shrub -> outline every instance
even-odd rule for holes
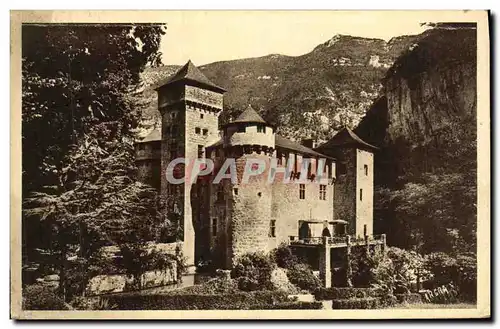
[[[272,304],[268,304],[254,305],[249,308],[253,310],[257,310],[290,309],[322,309],[323,306],[321,302],[285,302],[284,303]]]
[[[142,310],[146,309],[151,310],[200,310],[204,309],[208,310],[213,309],[221,310],[240,309],[250,309],[257,306],[262,307],[265,305],[270,305],[293,302],[288,297],[287,293],[279,291],[259,291],[255,292],[244,292],[228,294],[178,294],[174,293],[169,295],[139,295],[113,296],[109,297],[111,304],[116,304],[119,310]]]
[[[288,269],[299,262],[298,258],[292,253],[292,251],[288,245],[283,243],[278,246],[273,252],[273,258],[276,263],[279,267]]]
[[[406,294],[395,294],[395,296],[398,302],[400,303],[404,303],[413,304],[422,303],[422,296],[418,293],[410,293]]]
[[[431,272],[433,276],[432,281],[435,287],[441,286],[456,281],[457,275],[457,264],[456,259],[447,254],[443,252],[430,253],[432,254],[427,255],[425,263],[425,267]]]
[[[458,277],[458,282],[457,282],[459,293],[461,298],[470,301],[476,301],[477,295],[477,260],[476,255],[460,255],[457,257]]]
[[[314,274],[310,266],[306,264],[302,263],[298,263],[293,265],[287,269],[287,276],[290,282],[300,288],[306,290],[310,291],[314,291],[322,286],[320,279],[316,276]]]
[[[455,258],[445,253],[438,252],[427,255],[425,265],[428,270],[432,273],[433,277],[431,281],[431,288],[434,289],[451,284],[457,291],[461,299],[472,301],[476,301],[477,285],[477,269],[476,254],[468,254],[460,255]]]
[[[335,309],[374,309],[380,307],[380,302],[379,298],[371,297],[366,297],[364,298],[341,299],[336,299],[332,300],[332,308]]]
[[[239,289],[246,291],[272,289],[271,274],[275,266],[275,264],[271,261],[270,257],[260,252],[256,253],[249,253],[242,256],[237,260],[237,262],[232,271],[231,276],[237,279]]]
[[[42,285],[36,284],[23,287],[22,291],[23,299],[23,310],[68,310],[69,308],[60,297],[56,295],[54,289]]]
[[[379,295],[379,290],[372,288],[345,288],[334,287],[330,288],[320,288],[314,291],[314,296],[316,300],[334,300],[359,298],[378,297]]]
[[[171,293],[180,294],[214,294],[231,293],[238,292],[237,282],[234,280],[226,280],[222,278],[215,278],[201,284],[196,285],[187,287],[177,290]]]
[[[423,297],[426,302],[429,302],[441,304],[445,304],[456,303],[458,300],[458,291],[456,287],[451,283],[441,286],[431,291],[426,292]]]
[[[428,272],[424,270],[424,258],[416,252],[392,247],[388,249],[385,259],[384,257],[379,259],[376,265],[372,270],[372,277],[373,281],[371,285],[390,294],[396,293],[399,294],[405,294],[410,293],[413,284],[417,282],[417,275],[423,279],[428,276]]]
[[[352,280],[353,285],[359,287],[370,287],[370,285],[376,282],[374,271],[382,260],[383,258],[381,253],[371,254],[367,255],[364,248],[354,248],[351,254],[351,258]]]
[[[111,304],[108,298],[100,297],[75,297],[71,303],[74,308],[78,310],[112,310],[117,308],[117,304]]]

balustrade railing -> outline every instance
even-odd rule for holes
[[[380,235],[373,235],[365,237],[361,237],[349,236],[340,236],[326,237],[326,243],[330,245],[336,245],[347,244],[349,239],[350,245],[358,245],[365,244],[368,239],[368,243],[381,242],[385,239],[385,234]],[[289,239],[290,244],[297,245],[319,245],[324,244],[324,237],[311,237],[303,238],[296,236],[290,236]]]

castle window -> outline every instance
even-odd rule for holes
[[[266,131],[266,127],[263,125],[258,125],[257,128],[257,132],[260,133],[265,133]]]
[[[305,184],[299,184],[299,198],[301,199],[305,199]]]
[[[208,129],[203,129],[203,135],[206,135],[204,136],[208,135]]]
[[[238,188],[235,188],[233,189],[234,195],[238,195]]]
[[[242,133],[246,131],[246,127],[244,125],[240,125],[239,127],[238,125],[238,129],[237,132]]]
[[[319,196],[320,200],[326,200],[326,185],[320,185],[320,194]]]
[[[204,118],[204,114],[202,112],[200,115],[200,119],[203,119]]]
[[[199,159],[203,158],[204,151],[203,149],[203,145],[198,145],[198,158],[201,158]]]
[[[364,200],[363,199],[363,189],[360,189],[360,201]]]
[[[216,236],[217,234],[217,218],[212,218],[212,236]]]
[[[178,112],[174,111],[172,112],[171,113],[171,118],[174,119],[177,117],[177,113]]]
[[[198,134],[202,133],[201,132],[201,128],[197,127],[195,129],[195,133]]]
[[[365,176],[368,176],[368,165],[364,165],[364,170]]]
[[[270,220],[270,224],[269,237],[276,237],[276,220]]]

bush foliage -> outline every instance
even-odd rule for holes
[[[250,291],[272,289],[271,274],[275,266],[270,257],[260,252],[255,253],[249,253],[242,256],[237,260],[237,262],[232,271],[231,276],[237,280],[238,284],[238,288],[244,291]]]
[[[60,297],[56,294],[55,290],[49,287],[37,284],[36,284],[23,287],[22,292],[22,306],[24,310],[68,310],[68,307]]]
[[[346,288],[333,287],[329,288],[319,288],[314,292],[314,296],[316,300],[323,300],[346,299],[374,297],[379,297],[380,293],[377,289],[371,288]]]
[[[310,266],[306,264],[302,263],[298,263],[291,266],[287,269],[287,275],[290,282],[300,288],[309,291],[313,291],[321,287],[321,282],[319,278],[314,274]]]
[[[380,299],[373,297],[366,297],[364,298],[339,299],[332,300],[332,308],[335,309],[375,309],[380,307]]]
[[[114,296],[110,297],[110,304],[116,304],[118,309],[123,310],[142,310],[146,309],[151,310],[204,310],[215,309],[220,310],[264,308],[268,305],[274,305],[293,302],[293,300],[289,299],[287,293],[279,291],[258,291],[254,292],[242,292],[230,294],[181,294],[159,295],[140,295]]]
[[[321,281],[313,272],[312,268],[307,264],[303,262],[295,255],[293,253],[289,246],[285,244],[282,244],[273,251],[272,255],[273,259],[279,267],[287,269],[287,276],[289,281],[300,289],[306,290],[311,292],[321,287]]]

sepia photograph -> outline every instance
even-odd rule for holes
[[[323,319],[490,318],[490,138],[489,29],[486,11],[11,11],[11,319],[242,319]]]

